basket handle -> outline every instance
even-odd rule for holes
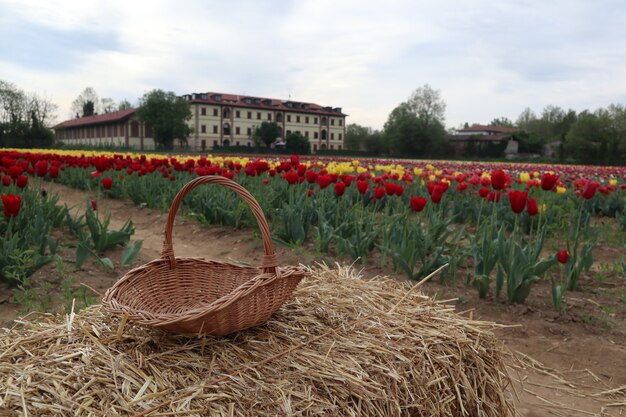
[[[168,258],[171,268],[175,267],[176,261],[173,249],[172,240],[172,231],[175,218],[180,205],[185,197],[190,191],[199,186],[205,184],[215,184],[224,186],[231,189],[249,205],[257,221],[263,241],[265,254],[262,261],[262,267],[264,272],[276,274],[276,268],[278,264],[274,251],[269,227],[263,212],[256,200],[243,186],[229,179],[219,176],[201,176],[189,182],[184,186],[180,190],[171,204],[165,229],[165,236],[162,253],[162,258]]]

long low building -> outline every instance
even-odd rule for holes
[[[346,117],[341,108],[325,107],[311,103],[218,93],[194,93],[181,96],[189,101],[192,115],[189,123],[193,131],[188,140],[188,147],[195,150],[210,150],[216,147],[241,146],[253,147],[253,133],[264,121],[278,123],[280,135],[278,139],[283,141],[291,132],[297,132],[308,138],[313,152],[322,149],[335,149],[340,150],[344,148]],[[70,120],[58,124],[55,129],[57,139],[70,145],[102,145],[123,146],[143,150],[155,149],[150,126],[139,121],[135,114],[135,109],[127,109],[121,111]]]
[[[123,147],[145,150],[155,149],[150,126],[139,121],[135,115],[136,109],[130,108],[124,110],[97,115],[73,119],[62,122],[54,127],[56,139],[68,145],[110,146]]]

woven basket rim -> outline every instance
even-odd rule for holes
[[[110,303],[117,302],[117,287],[128,280],[130,284],[137,279],[141,279],[137,275],[143,273],[150,273],[149,269],[155,266],[170,263],[170,259],[158,258],[127,272],[115,285],[107,290],[103,298],[102,303],[107,310],[121,314],[127,314],[128,318],[145,322],[146,314],[152,318],[148,321],[156,321],[160,324],[182,323],[195,320],[207,314],[207,309],[212,306],[211,311],[216,312],[220,311],[259,288],[270,285],[276,280],[282,278],[282,272],[291,272],[287,275],[306,276],[309,272],[308,268],[300,266],[280,266],[276,268],[278,274],[263,273],[263,268],[259,267],[238,265],[233,263],[210,260],[200,257],[176,257],[177,263],[175,269],[180,267],[179,261],[186,263],[190,261],[207,265],[227,265],[235,269],[251,271],[258,271],[258,273],[234,289],[209,303],[187,310],[184,318],[180,318],[180,313],[159,313],[152,310],[148,310],[135,307],[129,307],[125,304],[119,303],[121,309],[113,307]],[[233,298],[231,294],[241,292],[237,298]],[[173,301],[170,305],[177,305]]]

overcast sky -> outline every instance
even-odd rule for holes
[[[502,116],[515,120],[526,106],[538,113],[548,104],[579,110],[601,108],[613,103],[626,104],[626,1],[581,0],[501,1],[472,0],[404,1],[283,0],[157,1],[22,1],[0,0],[0,79],[11,82],[26,91],[41,93],[59,106],[57,122],[70,117],[71,102],[89,85],[101,96],[134,102],[147,91],[158,88],[181,94],[212,91],[311,102],[343,108],[350,122],[381,129],[393,107],[406,100],[413,90],[427,83],[439,91],[447,105],[446,126],[457,127],[464,122],[483,123]]]

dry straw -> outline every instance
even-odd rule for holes
[[[0,412],[29,416],[146,416],[482,416],[505,417],[514,415],[502,344],[493,335],[494,324],[467,319],[456,314],[451,306],[433,300],[397,282],[387,279],[363,280],[350,268],[331,269],[321,266],[302,282],[291,300],[265,324],[227,337],[185,337],[139,327],[110,316],[99,307],[91,307],[63,320],[49,316],[23,321],[0,335]]]

